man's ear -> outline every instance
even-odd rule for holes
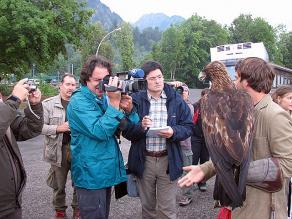
[[[244,88],[245,89],[249,87],[249,85],[246,79],[245,79],[241,81],[243,89]]]

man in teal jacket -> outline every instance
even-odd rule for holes
[[[133,106],[131,97],[127,95],[121,95],[121,91],[108,92],[104,92],[99,85],[103,78],[111,74],[112,64],[102,56],[92,56],[85,63],[81,71],[80,78],[81,88],[75,91],[72,96],[67,109],[67,113],[71,134],[71,170],[73,182],[76,187],[81,217],[87,219],[108,218],[110,205],[111,193],[111,187],[127,180],[122,156],[115,135],[120,126],[121,121],[130,120],[134,122],[139,120],[138,115],[132,111]],[[118,87],[118,77],[110,77],[108,85],[114,87]]]

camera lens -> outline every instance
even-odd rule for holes
[[[181,87],[178,87],[175,89],[177,93],[182,94],[183,92],[183,87],[179,86]]]

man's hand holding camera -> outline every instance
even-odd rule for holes
[[[28,91],[29,85],[27,84],[26,83],[28,79],[23,79],[18,82],[17,83],[14,87],[12,93],[12,95],[16,97],[22,102],[27,98],[29,94],[29,89]]]
[[[126,94],[124,94],[121,96],[120,107],[120,108],[124,110],[127,113],[131,113],[132,109],[133,109],[132,98],[132,97]]]
[[[12,93],[12,95],[16,97],[22,102],[28,97],[28,99],[31,105],[34,105],[40,102],[41,100],[41,94],[40,90],[37,89],[31,92],[30,93],[30,88],[29,84],[27,84],[28,79],[26,78],[27,79],[23,79],[18,82],[17,83],[14,87]]]
[[[128,95],[121,95],[121,91],[119,90],[115,91],[107,91],[107,94],[109,98],[110,102],[110,104],[114,107],[118,109],[120,108],[124,110],[126,113],[130,113],[132,110],[133,106],[132,102],[132,98]],[[119,88],[123,85],[119,84],[119,79],[116,75],[115,77],[111,77],[110,76],[108,85],[104,85],[106,86],[110,86]]]
[[[118,89],[117,91],[111,92],[107,91],[107,95],[109,99],[110,104],[114,107],[118,109],[119,109],[119,107],[121,99],[121,93]],[[111,77],[109,78],[109,82],[107,86],[118,87],[118,80],[119,80],[117,76],[113,77]]]
[[[36,89],[36,90],[30,93],[29,94],[28,98],[31,105],[35,105],[39,103],[40,103],[41,99],[41,91],[38,89]]]

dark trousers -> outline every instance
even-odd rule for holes
[[[109,215],[111,196],[111,187],[108,188],[96,190],[92,190],[80,188],[76,188],[78,201],[79,205],[80,213],[82,219],[108,219]]]
[[[14,212],[10,214],[5,216],[2,218],[0,219],[22,219],[22,210],[21,208],[17,208]]]
[[[192,136],[191,140],[193,155],[193,163],[191,164],[195,165],[199,164],[199,161],[201,165],[202,164],[209,160],[209,153],[206,146],[205,142],[203,138],[195,137],[197,136]]]

